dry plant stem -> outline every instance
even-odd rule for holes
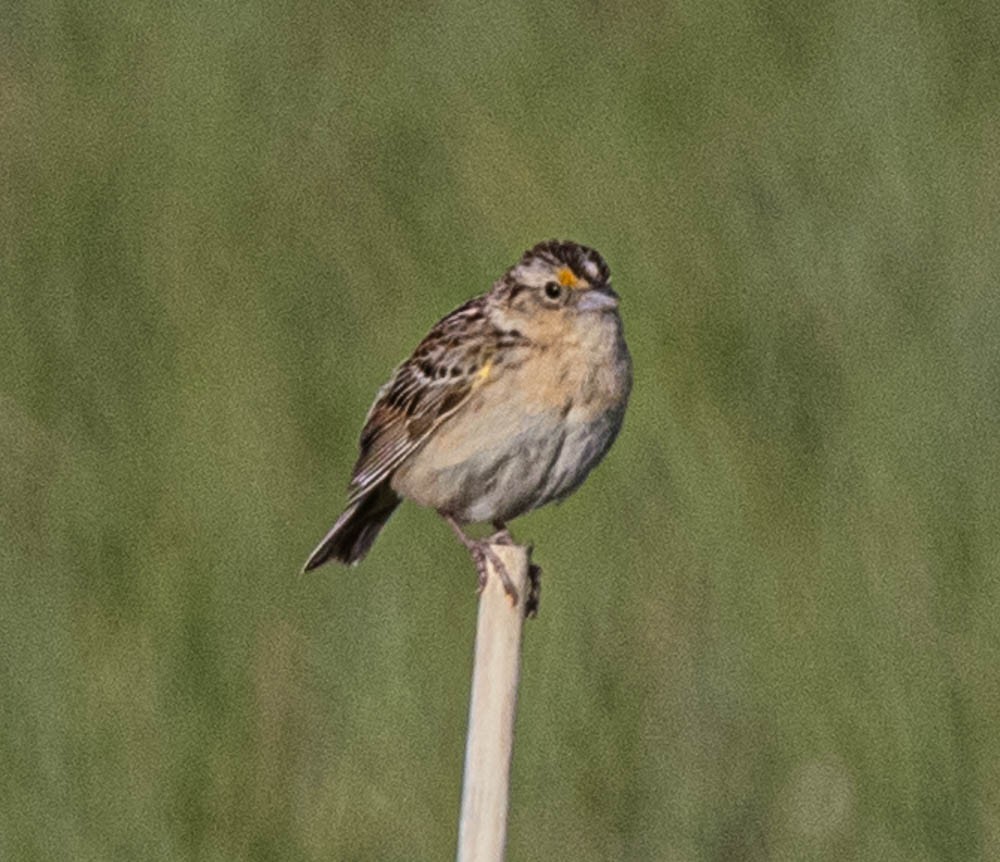
[[[488,578],[480,593],[459,830],[458,862],[501,862],[504,857],[510,774],[520,663],[522,628],[525,617],[525,600],[529,595],[530,549],[512,544],[494,544],[486,556]],[[516,592],[513,603],[492,561],[494,555],[500,559]]]

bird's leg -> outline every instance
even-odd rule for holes
[[[513,538],[505,523],[501,521],[497,520],[492,522],[496,532],[490,536],[487,540],[490,544],[509,545],[514,544]]]
[[[504,591],[512,599],[512,604],[516,605],[518,600],[518,593],[504,563],[490,547],[493,537],[482,540],[476,540],[468,537],[462,529],[460,524],[449,514],[445,512],[439,512],[451,527],[461,543],[465,546],[473,560],[477,571],[479,593],[484,589],[488,578],[488,567],[487,562],[493,566],[500,578]],[[502,545],[506,542],[496,542]]]

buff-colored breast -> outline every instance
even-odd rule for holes
[[[601,314],[581,322],[587,325],[554,328],[551,333],[532,332],[532,343],[521,352],[497,358],[464,405],[431,434],[426,443],[397,469],[391,481],[394,491],[420,504],[451,514],[463,522],[506,521],[573,491],[604,455],[618,434],[631,386],[631,364],[617,314]]]

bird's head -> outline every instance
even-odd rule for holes
[[[587,325],[593,316],[617,312],[619,298],[610,285],[610,269],[597,250],[569,241],[552,240],[540,243],[524,253],[520,261],[508,270],[494,285],[490,297],[500,313],[530,337],[533,328],[564,324]]]

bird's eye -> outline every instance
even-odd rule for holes
[[[546,296],[551,299],[555,300],[561,295],[562,289],[558,283],[554,281],[550,281],[545,284],[544,289]]]

